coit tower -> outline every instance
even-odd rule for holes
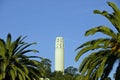
[[[56,37],[55,44],[55,71],[60,71],[64,73],[64,42],[63,37]]]

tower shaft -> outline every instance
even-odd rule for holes
[[[55,46],[55,71],[59,71],[64,72],[64,42],[63,37],[56,37]]]

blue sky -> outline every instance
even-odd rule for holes
[[[75,50],[79,45],[87,41],[98,37],[102,37],[102,35],[100,34],[95,36],[85,37],[84,35],[85,31],[93,27],[101,25],[105,25],[109,26],[114,29],[110,23],[103,17],[102,16],[93,14],[93,10],[97,9],[100,10],[104,10],[111,11],[112,9],[108,6],[106,2],[107,0],[0,0],[0,38],[1,38],[5,39],[7,34],[10,33],[12,34],[14,40],[15,39],[20,35],[25,36],[29,36],[24,40],[30,43],[33,42],[37,42],[37,45],[36,45],[31,48],[34,48],[40,51],[38,54],[34,54],[36,55],[44,57],[50,59],[52,62],[52,70],[54,70],[54,51],[55,39],[57,36],[61,36],[64,37],[65,51],[65,68],[69,66],[73,66],[78,68],[79,65],[83,58],[82,58],[77,62],[74,61],[74,59],[77,53]],[[116,2],[117,2],[117,0],[113,0]]]

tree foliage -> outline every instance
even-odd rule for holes
[[[28,46],[29,48],[32,44],[33,45],[37,43],[30,43],[30,44],[23,41],[26,37],[19,36],[15,41],[12,41],[12,39],[11,34],[8,34],[7,37],[6,41],[2,39],[0,39],[0,80],[26,80],[39,79],[41,75],[42,71],[43,70],[39,70],[38,66],[40,63],[40,62],[36,60],[32,60],[31,58],[41,58],[37,56],[31,56],[29,55],[28,57],[27,53],[35,53],[39,51],[32,49],[28,49]]]
[[[103,25],[95,27],[86,31],[85,36],[95,35],[97,32],[98,34],[98,32],[108,36],[108,37],[99,38],[94,40],[88,41],[79,46],[76,50],[79,50],[78,54],[76,55],[75,60],[78,61],[80,57],[84,54],[86,54],[90,52],[91,54],[86,56],[82,62],[82,63],[79,68],[80,73],[85,77],[85,80],[96,80],[100,79],[102,80],[107,79],[109,74],[113,68],[114,63],[116,63],[117,59],[120,65],[120,61],[120,59],[119,61],[120,57],[120,9],[118,9],[118,8],[115,4],[111,2],[107,2],[108,5],[113,9],[113,13],[108,13],[108,12],[104,10],[105,11],[94,10],[95,15],[96,14],[99,14],[105,17],[112,23],[116,30],[117,31],[114,31],[108,27],[107,26],[103,26]],[[119,66],[120,68],[120,66],[119,64],[118,67],[115,74],[116,74],[116,78],[119,73],[118,72],[118,71],[120,72]]]

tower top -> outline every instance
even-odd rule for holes
[[[56,37],[56,41],[54,42],[56,42],[55,47],[58,48],[64,48],[64,42],[63,37]]]
[[[63,39],[63,37],[59,36],[57,37],[55,38],[57,39]]]

